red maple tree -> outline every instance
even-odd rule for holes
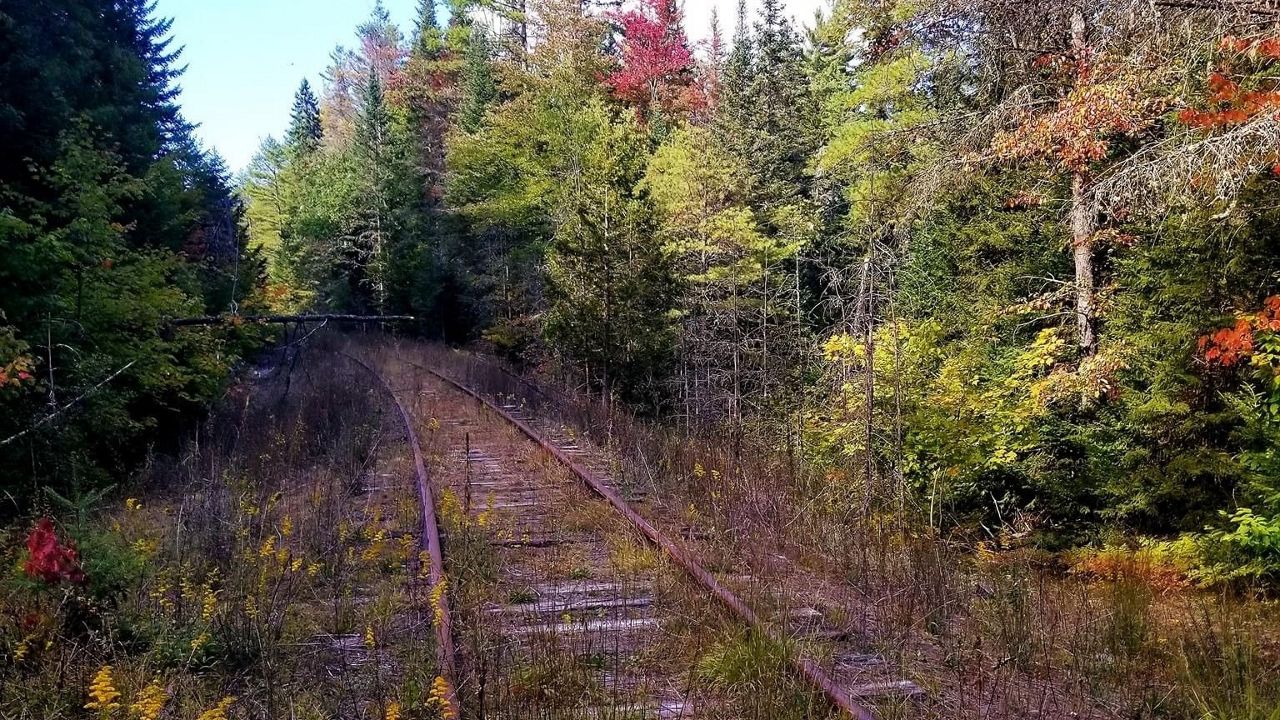
[[[41,518],[29,534],[27,540],[28,557],[24,566],[24,571],[29,577],[41,580],[49,584],[56,584],[63,581],[79,583],[84,581],[85,576],[80,566],[77,553],[73,547],[60,543],[50,518]]]
[[[676,0],[641,0],[638,8],[614,14],[612,18],[621,28],[623,36],[621,47],[621,67],[606,79],[616,98],[635,106],[643,119],[655,112],[673,113],[695,109],[697,93],[691,92],[694,58],[683,29],[681,13]]]

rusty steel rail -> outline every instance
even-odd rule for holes
[[[396,395],[389,382],[374,368],[360,359],[345,352],[337,352],[362,367],[377,379],[395,405],[404,423],[413,456],[419,497],[422,508],[422,523],[420,547],[429,554],[429,580],[433,591],[446,581],[442,547],[434,500],[418,435],[413,426],[412,417]],[[458,720],[462,717],[456,689],[456,651],[453,639],[451,614],[447,586],[439,597],[436,610],[437,660],[447,687],[445,700],[447,707],[444,717]]]
[[[693,579],[704,587],[718,600],[755,630],[769,637],[773,635],[764,622],[749,605],[722,584],[682,548],[663,535],[657,528],[638,513],[615,491],[606,485],[603,480],[539,434],[536,430],[492,401],[458,381],[432,368],[405,361],[410,366],[427,371],[503,417],[581,479],[591,491],[607,501],[653,544],[662,550]],[[801,678],[819,690],[839,709],[855,720],[876,720],[874,713],[841,688],[820,665],[800,652],[791,657],[792,667]]]

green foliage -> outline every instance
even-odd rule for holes
[[[253,343],[250,336],[202,329],[162,334],[167,319],[256,307],[261,260],[244,246],[240,206],[232,196],[221,160],[199,148],[176,108],[177,53],[168,49],[168,21],[152,18],[152,6],[144,2],[101,3],[88,0],[66,4],[64,17],[52,28],[39,7],[6,8],[2,29],[9,50],[0,61],[0,122],[7,137],[23,137],[21,158],[5,149],[0,177],[0,305],[0,335],[6,338],[1,368],[28,376],[16,384],[7,380],[0,401],[0,463],[27,470],[6,480],[8,490],[22,499],[42,485],[63,489],[87,488],[130,470],[149,446],[171,439],[169,432],[219,393],[228,366]]]

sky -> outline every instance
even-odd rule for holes
[[[319,92],[322,72],[328,64],[330,52],[339,44],[353,46],[355,27],[369,16],[376,0],[159,0],[157,15],[172,18],[175,44],[184,47],[181,63],[188,67],[181,81],[181,101],[186,119],[199,125],[197,132],[204,144],[219,151],[234,172],[245,167],[266,135],[280,136],[287,125],[294,91],[305,76]],[[731,32],[736,0],[684,0],[689,35],[695,42],[709,36],[711,8],[718,5],[724,32]],[[382,0],[407,37],[415,19],[418,0]],[[805,24],[826,0],[785,0],[788,12]],[[748,6],[754,9],[760,0],[748,0]]]

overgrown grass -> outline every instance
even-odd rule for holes
[[[737,589],[770,614],[803,604],[822,603],[856,631],[860,645],[875,649],[927,689],[927,698],[907,713],[914,717],[1041,717],[1280,718],[1280,617],[1273,603],[1252,601],[1248,593],[1196,590],[1185,543],[1152,543],[1060,556],[1033,549],[1029,541],[1035,527],[1029,518],[1010,518],[986,538],[944,537],[929,529],[926,508],[916,509],[892,491],[892,478],[876,478],[869,498],[862,479],[808,462],[791,436],[781,443],[765,428],[729,432],[657,426],[573,393],[534,386],[484,359],[415,346],[412,353],[480,390],[565,425],[611,457],[620,490],[645,494],[644,511],[673,535],[696,529],[695,547],[709,569],[755,578]],[[1240,617],[1248,617],[1247,632],[1231,627]]]
[[[400,432],[366,377],[338,357],[327,354],[290,365],[281,366],[269,379],[238,384],[177,458],[155,457],[147,473],[129,485],[128,498],[106,497],[101,507],[58,525],[60,539],[74,540],[86,580],[53,582],[30,578],[24,572],[26,522],[7,530],[4,544],[6,575],[0,585],[0,718],[300,718],[434,716],[437,705],[430,692],[436,671],[425,592],[416,576],[418,511],[409,485]]]

